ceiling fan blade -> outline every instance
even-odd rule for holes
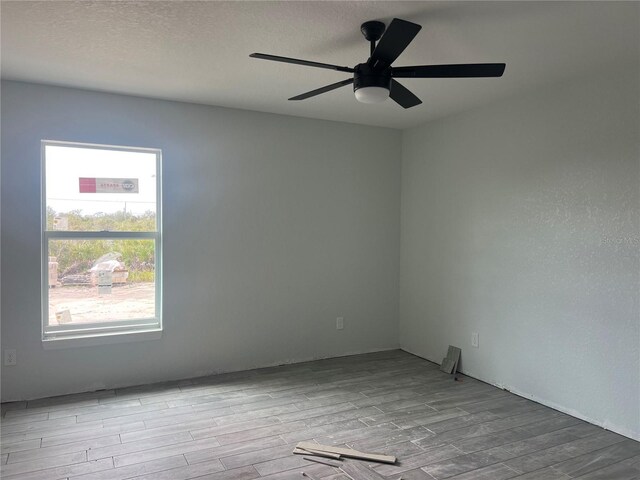
[[[402,85],[398,82],[392,79],[391,83],[390,94],[390,98],[392,99],[401,106],[406,109],[418,105],[423,102],[409,90]]]
[[[272,55],[259,53],[253,53],[249,55],[251,58],[255,58],[280,62],[300,65],[334,70],[344,72],[352,73],[354,72],[353,68],[345,67],[322,63],[286,57]]]
[[[391,65],[406,48],[422,28],[420,25],[400,19],[394,18],[376,46],[368,63],[373,67],[380,67],[385,68]]]
[[[288,99],[289,100],[303,100],[320,94],[325,93],[344,86],[352,84],[354,80],[351,78],[336,83],[325,86],[315,90],[310,91]]]
[[[409,66],[392,68],[392,76],[398,78],[460,78],[483,77],[501,77],[507,64],[501,63],[483,63],[481,64],[461,64],[439,65]]]

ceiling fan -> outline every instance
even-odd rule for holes
[[[352,73],[354,77],[289,98],[289,100],[302,100],[352,84],[357,100],[363,103],[380,103],[389,97],[405,109],[422,103],[420,99],[398,82],[395,78],[459,78],[482,77],[502,77],[506,64],[499,63],[431,65],[392,67],[392,63],[397,59],[415,37],[422,27],[412,22],[394,18],[387,29],[381,21],[369,21],[361,24],[361,31],[370,45],[370,57],[365,63],[361,63],[352,68],[286,57],[257,53],[252,53],[250,57],[255,58]]]

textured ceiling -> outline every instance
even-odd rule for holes
[[[637,61],[639,4],[611,2],[265,2],[91,1],[73,2],[51,1],[39,2],[1,2],[1,70],[4,78],[292,115],[398,128],[410,127],[504,97],[578,75],[586,75],[597,68]],[[424,103],[407,111],[390,101],[375,106],[357,103],[349,86],[302,102],[289,102],[286,98],[349,77],[345,73],[251,59],[247,56],[254,51],[351,66],[366,60],[369,48],[359,31],[360,23],[373,19],[389,22],[394,16],[421,24],[423,29],[397,62],[396,66],[415,64],[507,62],[505,76],[498,79],[402,79],[402,83],[422,99]]]

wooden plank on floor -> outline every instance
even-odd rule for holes
[[[561,462],[577,456],[596,451],[611,445],[622,442],[625,438],[603,430],[602,432],[591,436],[539,451],[510,460],[503,462],[508,466],[513,469],[522,473],[532,472]]]
[[[461,451],[450,445],[445,445],[440,447],[436,447],[419,454],[404,458],[399,461],[397,465],[384,465],[373,467],[377,472],[384,476],[391,476],[405,472],[417,468],[425,467],[424,466],[461,455]]]
[[[269,426],[281,424],[280,420],[275,417],[268,417],[259,419],[251,420],[244,422],[220,425],[217,425],[212,427],[198,428],[190,431],[194,439],[199,439],[222,436],[235,433],[259,428]]]
[[[306,429],[306,424],[300,420],[299,422],[292,422],[284,424],[277,424],[225,434],[216,436],[221,445],[225,445],[234,443],[245,442],[260,438],[284,434],[297,431],[302,431]]]
[[[161,447],[172,446],[191,443],[193,440],[189,432],[180,432],[173,434],[136,441],[134,442],[122,443],[90,449],[88,452],[88,460],[94,460],[110,457],[116,457]],[[208,446],[213,446],[218,445],[214,438]]]
[[[431,463],[423,467],[423,470],[438,480],[473,471],[498,463],[512,456],[498,447],[493,449],[467,454],[459,455],[440,462]]]
[[[182,466],[186,466],[186,461],[182,455],[176,455],[147,461],[143,461],[123,467],[117,467],[107,470],[70,477],[74,480],[128,480],[137,476],[153,474]]]
[[[120,438],[118,434],[107,436],[54,446],[26,450],[10,454],[8,464],[20,462],[31,462],[46,458],[56,457],[63,454],[68,454],[101,448],[116,445],[120,445]]]
[[[640,442],[628,440],[623,441],[596,451],[577,456],[553,465],[553,469],[571,476],[576,477],[595,471],[635,456],[640,455]]]
[[[192,464],[213,459],[224,459],[231,456],[277,446],[284,445],[283,440],[279,436],[263,438],[253,441],[214,447],[206,447],[197,441],[185,446],[190,448],[188,450],[182,449],[182,452],[189,463]],[[171,450],[171,447],[167,448],[156,449],[143,452],[142,455],[148,458],[156,458],[167,454],[167,450]],[[128,464],[136,461],[136,456],[126,455],[115,459],[118,464]],[[228,464],[227,468],[231,468]]]
[[[244,466],[254,465],[271,460],[291,456],[291,445],[287,444],[279,444],[279,445],[267,448],[249,449],[244,449],[238,452],[231,452],[223,453],[222,462],[227,469],[232,469]]]
[[[515,442],[539,435],[551,432],[583,423],[579,420],[570,417],[567,419],[552,419],[521,427],[499,431],[495,433],[456,440],[450,442],[456,447],[467,453],[471,453]]]
[[[71,477],[75,478],[81,475],[113,469],[113,462],[111,458],[90,462],[84,462],[66,466],[49,468],[32,472],[15,475],[6,476],[2,476],[3,480],[46,480],[59,479]]]
[[[2,467],[3,478],[24,473],[48,469],[55,467],[71,465],[86,462],[87,460],[87,453],[85,451],[68,454],[64,454],[53,457],[17,463],[9,463],[11,459],[9,458],[8,463]]]
[[[640,476],[640,456],[636,456],[608,466],[588,473],[576,478],[583,480],[637,480]]]
[[[396,462],[396,458],[393,456],[366,452],[362,452],[348,448],[318,444],[310,442],[299,442],[296,447],[305,450],[310,449],[314,451],[317,450],[326,452],[339,454],[341,456],[347,458],[353,458],[361,460],[379,462],[392,464]]]
[[[26,450],[30,450],[36,448],[40,448],[41,444],[41,439],[35,439],[31,440],[26,440],[9,444],[3,445],[0,448],[0,452],[3,454],[18,452]]]
[[[145,426],[143,422],[131,423],[104,427],[100,426],[83,430],[66,433],[59,433],[68,431],[66,429],[50,431],[46,432],[42,437],[42,447],[47,447],[59,445],[97,438],[117,434],[121,436],[133,432],[140,432],[145,430]]]
[[[483,467],[457,475],[448,478],[450,480],[505,480],[513,478],[519,474],[517,472],[503,464],[500,463]]]
[[[130,480],[186,480],[194,478],[201,480],[252,480],[259,477],[259,473],[251,466],[238,468],[238,469],[222,471],[213,471],[213,468],[208,467],[209,462],[204,462],[196,465],[190,465],[148,474],[131,478]]]

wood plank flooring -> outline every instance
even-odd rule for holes
[[[398,456],[398,465],[374,465],[374,471],[390,480],[496,480],[513,479],[558,480],[576,478],[587,480],[640,480],[640,443],[634,441],[464,376],[456,383],[433,364],[401,351],[389,351],[153,385],[2,404],[0,470],[3,480],[184,480],[188,479],[229,480],[303,480],[302,469],[317,480],[347,480],[346,476],[335,467],[309,462],[290,452],[298,441],[309,441]]]

